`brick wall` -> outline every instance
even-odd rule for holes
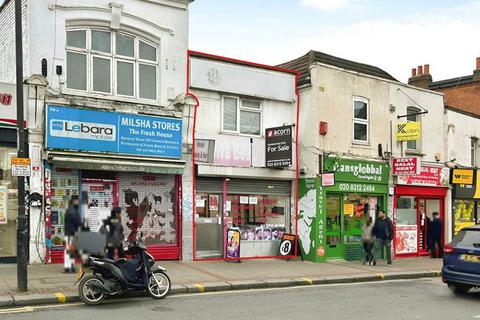
[[[445,105],[453,108],[480,116],[480,82],[473,82],[475,83],[460,86],[441,89],[439,91],[445,94]]]

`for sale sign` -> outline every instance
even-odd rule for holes
[[[288,167],[292,165],[292,125],[288,126],[284,126],[266,129],[266,167]]]
[[[420,161],[418,157],[409,157],[407,158],[393,158],[392,173],[394,175],[399,176],[418,175],[420,172]]]

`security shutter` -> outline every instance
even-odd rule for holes
[[[196,180],[196,192],[199,193],[221,193],[223,189],[223,179],[221,178],[214,178],[198,177]]]
[[[227,182],[227,194],[251,194],[274,195],[291,195],[291,181],[260,180],[238,179],[232,179]]]

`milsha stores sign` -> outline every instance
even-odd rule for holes
[[[182,148],[182,120],[173,118],[157,117],[107,112],[60,106],[48,105],[47,110],[46,130],[47,140],[47,147],[51,149],[65,149],[85,151],[107,152],[162,157],[181,158]]]

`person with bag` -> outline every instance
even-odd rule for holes
[[[373,246],[373,238],[372,231],[373,227],[372,223],[372,219],[369,215],[366,219],[366,224],[362,225],[362,240],[364,252],[364,259],[363,263],[364,265],[368,263],[368,265],[372,265],[374,257],[372,252]]]
[[[391,267],[392,263],[391,250],[391,243],[393,239],[393,224],[391,220],[385,213],[382,209],[378,209],[378,217],[375,222],[372,233],[375,238],[375,257],[372,265],[376,265],[376,261],[381,255],[384,247],[386,251],[387,266]]]
[[[121,221],[121,209],[117,207],[112,209],[110,218],[105,220],[104,227],[107,239],[107,252],[106,257],[110,259],[115,259],[115,249],[117,250],[117,254],[119,258],[125,258],[125,253],[123,247],[124,234],[124,230]]]

